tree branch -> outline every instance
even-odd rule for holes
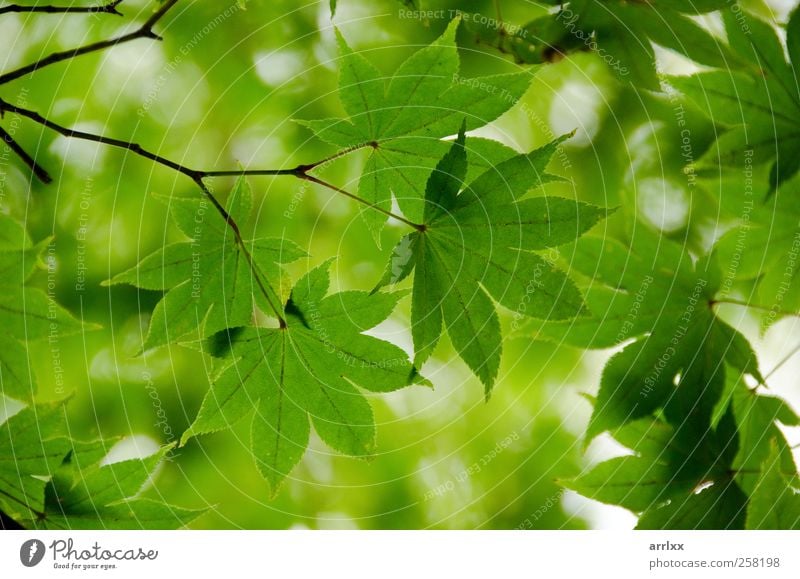
[[[407,219],[310,174],[310,172],[354,150],[376,144],[368,143],[342,151],[315,163],[302,165],[288,169],[251,169],[218,171],[193,169],[145,149],[136,143],[71,129],[51,121],[34,111],[17,106],[0,99],[0,116],[7,111],[18,114],[67,137],[85,140],[127,150],[135,154],[172,169],[189,177],[200,187],[230,225],[234,226],[233,220],[216,200],[203,183],[205,178],[224,176],[290,176],[318,184],[404,223],[418,230],[424,229],[422,225],[414,223]]]
[[[122,13],[117,10],[117,6],[123,2],[123,0],[114,0],[103,5],[89,6],[85,7],[63,6],[55,6],[51,5],[43,6],[24,6],[14,4],[0,7],[0,14],[13,13],[45,13],[49,14],[62,13],[68,13],[113,14],[122,16]]]
[[[179,0],[167,0],[157,11],[136,30],[130,33],[107,40],[93,43],[69,50],[53,53],[34,62],[4,74],[0,76],[0,85],[7,83],[32,73],[47,66],[86,54],[98,51],[140,38],[149,38],[161,41],[161,37],[154,33],[152,29]]]
[[[46,170],[37,163],[35,159],[28,154],[13,138],[7,131],[0,126],[0,137],[3,141],[16,155],[22,159],[25,164],[29,167],[39,180],[46,184],[52,182],[52,179]]]
[[[269,169],[210,171],[196,170],[150,151],[136,143],[72,129],[51,121],[35,111],[14,105],[0,98],[0,117],[7,112],[12,112],[35,122],[66,137],[90,141],[125,150],[169,168],[190,178],[201,190],[234,233],[235,240],[247,262],[263,295],[282,328],[287,326],[277,304],[273,303],[268,289],[269,283],[263,279],[242,237],[238,224],[214,195],[203,180],[207,178],[222,176],[245,176],[249,175],[276,176],[287,175],[323,186],[408,225],[420,231],[424,231],[424,226],[413,222],[328,182],[311,175],[310,171],[317,169],[357,149],[368,146],[377,147],[377,143],[367,143],[346,149],[315,163],[302,165],[289,169]],[[28,161],[34,171],[44,171],[19,147],[18,154]]]

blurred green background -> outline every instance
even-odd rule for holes
[[[580,394],[595,391],[606,352],[588,354],[519,336],[506,342],[501,374],[492,399],[485,403],[482,386],[444,342],[423,370],[437,388],[413,388],[372,399],[378,425],[379,455],[367,463],[335,455],[317,440],[273,502],[250,457],[247,420],[231,431],[192,440],[164,465],[149,493],[181,506],[211,509],[192,526],[199,528],[538,528],[632,527],[634,518],[623,510],[602,507],[561,490],[556,480],[574,475],[608,449],[608,440],[596,441],[585,458],[581,439],[591,406]],[[232,0],[181,3],[157,28],[164,42],[140,40],[51,67],[1,88],[3,99],[28,106],[65,125],[134,141],[175,161],[197,168],[288,167],[317,160],[335,152],[291,120],[342,116],[337,94],[337,57],[333,26],[338,26],[351,44],[388,75],[413,51],[437,38],[448,19],[405,18],[397,1],[342,0],[332,23],[327,1],[249,0],[245,12]],[[54,175],[53,185],[32,184],[23,165],[8,166],[2,208],[26,223],[35,241],[54,234],[57,300],[86,321],[100,324],[103,329],[61,340],[61,369],[46,344],[33,346],[31,357],[44,399],[71,395],[71,430],[78,437],[133,435],[123,452],[148,452],[160,444],[176,441],[194,417],[208,385],[202,356],[175,345],[135,358],[158,294],[124,286],[102,287],[100,283],[179,235],[154,195],[197,195],[197,188],[183,176],[121,151],[60,137],[24,121],[14,135]],[[550,168],[570,181],[549,187],[552,192],[621,208],[598,232],[613,236],[638,221],[660,229],[696,250],[709,246],[717,228],[734,219],[741,203],[736,185],[723,189],[713,174],[690,186],[684,173],[674,101],[667,95],[642,94],[617,82],[597,55],[581,53],[540,68],[523,102],[480,133],[525,152],[575,128],[579,131]],[[288,177],[251,179],[259,214],[246,227],[263,235],[283,235],[308,248],[312,258],[294,268],[293,275],[336,255],[332,289],[370,289],[379,277],[391,246],[406,231],[398,224],[386,228],[382,250],[373,244],[355,203]],[[0,21],[6,71],[47,53],[106,38],[147,17],[155,2],[124,0],[125,19],[108,15],[33,16],[4,15]],[[463,76],[494,74],[519,69],[510,59],[481,44],[462,26],[459,36]],[[375,330],[381,336],[410,350],[409,300],[404,300],[392,319]],[[355,153],[324,169],[327,179],[355,191],[364,157]],[[504,21],[523,25],[546,9],[528,2],[502,2]],[[495,14],[494,2],[431,2],[425,7]],[[695,145],[714,140],[712,127],[687,105]],[[659,53],[665,72],[688,73],[693,65],[667,52]],[[213,187],[223,198],[232,182],[218,178]],[[36,279],[44,288],[47,271]]]

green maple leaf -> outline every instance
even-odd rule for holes
[[[605,216],[606,210],[591,205],[557,197],[523,198],[529,190],[554,179],[544,170],[560,139],[527,155],[519,155],[485,172],[465,186],[467,161],[463,126],[459,137],[431,175],[426,188],[426,207],[420,229],[404,238],[395,249],[386,272],[378,287],[398,282],[414,271],[412,299],[412,331],[418,367],[431,355],[445,327],[459,355],[484,384],[488,396],[496,378],[500,362],[502,336],[493,298],[509,309],[531,316],[554,319],[567,319],[582,315],[585,307],[581,295],[568,276],[533,251],[549,248],[575,239]]]
[[[563,485],[588,497],[605,503],[622,506],[640,515],[638,529],[714,529],[743,528],[747,497],[732,479],[730,471],[730,450],[731,432],[727,418],[716,431],[709,430],[699,438],[689,429],[676,429],[661,420],[645,418],[631,422],[611,432],[619,442],[634,451],[633,455],[616,458],[601,463],[583,475],[572,480],[562,481]]]
[[[747,17],[743,24],[732,11],[725,11],[726,30],[731,48],[748,64],[746,69],[704,72],[687,77],[673,77],[670,82],[686,95],[716,123],[727,127],[700,162],[734,167],[771,162],[770,186],[773,190],[796,174],[800,166],[800,95],[795,78],[800,61],[800,11],[794,10],[786,30],[790,61],[785,60],[783,47],[775,29],[769,24],[753,17]]]
[[[549,2],[559,5],[561,9],[552,14],[538,18],[521,27],[502,31],[480,31],[480,38],[512,56],[520,63],[551,62],[557,54],[565,54],[578,50],[596,50],[620,79],[650,90],[660,90],[653,44],[673,50],[701,64],[723,68],[736,59],[726,47],[690,17],[729,7],[725,0],[651,2],[631,2],[624,0],[573,0],[567,3]]]
[[[683,495],[660,508],[645,512],[640,518],[636,528],[646,530],[674,529],[679,530],[739,530],[744,528],[747,497],[734,482],[727,481],[715,483],[694,493]]]
[[[231,362],[216,376],[195,421],[183,437],[183,442],[194,436],[227,428],[255,410],[252,422],[252,450],[258,469],[268,482],[273,496],[307,449],[311,425],[328,446],[346,455],[364,458],[370,456],[375,446],[375,425],[371,408],[366,398],[356,386],[372,392],[387,392],[399,389],[413,382],[424,383],[402,350],[391,344],[362,333],[387,318],[402,294],[370,294],[356,290],[327,295],[329,283],[329,262],[312,270],[295,285],[284,308],[286,328],[248,327],[223,335],[216,340],[215,352],[221,339]]]
[[[746,221],[725,234],[714,246],[714,255],[720,264],[733,264],[731,282],[739,282],[762,314],[762,330],[766,330],[781,319],[800,311],[800,267],[796,267],[798,252],[800,248],[800,211],[795,200],[800,192],[800,178],[796,177],[783,185],[778,193],[766,203],[758,205],[748,212]]]
[[[200,515],[202,511],[185,509],[154,500],[138,497],[142,487],[151,479],[156,468],[172,448],[166,446],[151,456],[141,459],[134,459],[108,464],[100,462],[76,471],[71,468],[70,461],[75,461],[81,453],[74,451],[70,459],[53,477],[45,489],[44,513],[31,523],[34,527],[44,529],[175,529],[186,525]],[[84,462],[88,455],[94,454],[99,445],[89,444],[82,449]]]
[[[229,226],[207,200],[195,198],[169,198],[169,203],[174,221],[190,241],[169,244],[144,259],[136,266],[112,278],[107,284],[127,283],[147,290],[168,290],[154,310],[143,348],[148,349],[181,339],[196,338],[198,329],[202,338],[227,328],[245,325],[252,321],[255,305],[271,316],[282,301],[283,289],[273,289],[284,280],[281,265],[297,260],[307,254],[296,245],[287,239],[262,238],[243,242],[246,253]],[[228,201],[227,210],[236,223],[242,224],[249,218],[252,206],[251,193],[246,181],[242,177],[237,183]]]
[[[512,107],[526,91],[532,77],[529,72],[465,79],[459,75],[459,59],[454,40],[459,22],[456,18],[438,40],[417,52],[401,65],[387,84],[382,74],[363,56],[352,51],[339,33],[340,63],[339,97],[349,118],[299,122],[313,130],[319,138],[344,150],[369,146],[371,151],[359,183],[359,196],[385,210],[391,209],[393,195],[406,218],[419,222],[424,212],[424,186],[435,165],[448,149],[448,144],[440,139],[456,133],[467,112],[467,130],[477,128],[495,119]],[[476,138],[476,144],[470,143],[470,166],[486,168],[513,155],[512,151],[496,142]],[[366,209],[361,213],[377,240],[386,219],[386,214]]]
[[[469,14],[465,19],[465,27],[475,38],[478,44],[490,46],[505,54],[511,55],[517,64],[538,64],[554,62],[563,55],[586,48],[585,44],[575,35],[566,33],[564,25],[550,14],[536,18],[523,26],[519,26],[487,24],[480,14]]]
[[[141,488],[153,475],[154,469],[171,447],[166,447],[151,457],[105,465],[101,462],[116,439],[87,442],[78,441],[67,436],[64,401],[25,407],[0,425],[0,510],[30,528],[57,529],[97,529],[177,528],[184,525],[202,513],[135,496]]]
[[[42,257],[51,241],[47,239],[34,245],[21,225],[7,216],[0,216],[0,308],[0,321],[5,331],[0,338],[0,393],[12,398],[30,402],[37,391],[36,381],[28,361],[27,341],[52,339],[93,328],[76,320],[70,313],[55,302],[53,298],[37,288],[28,285],[31,276],[42,267]]]
[[[749,493],[756,487],[759,471],[772,452],[776,452],[781,464],[781,471],[797,473],[797,467],[794,461],[791,447],[778,427],[778,423],[791,427],[800,425],[800,418],[787,403],[779,398],[759,394],[740,383],[735,385],[728,400],[736,422],[738,438],[738,450],[732,463],[732,468],[737,472],[736,479],[740,487]]]
[[[64,421],[64,412],[61,403],[26,407],[0,425],[0,510],[18,520],[27,520],[33,518],[35,514],[44,510],[44,491],[47,479],[55,473],[72,446],[70,441],[63,437]]]
[[[570,260],[572,271],[583,275],[586,303],[592,315],[563,322],[532,323],[526,332],[540,338],[584,348],[607,348],[631,339],[635,340],[610,359],[603,371],[600,389],[587,433],[588,440],[603,431],[662,410],[673,424],[691,423],[701,432],[711,423],[715,408],[724,392],[727,372],[749,373],[762,382],[755,355],[745,337],[717,317],[712,307],[721,276],[714,260],[703,259],[694,264],[691,256],[678,245],[639,226],[629,247],[615,240],[586,237],[577,242]]]
[[[800,529],[800,491],[796,472],[785,473],[782,469],[784,463],[778,446],[773,439],[770,452],[764,461],[759,479],[752,495],[747,513],[746,529],[786,530],[791,529]]]

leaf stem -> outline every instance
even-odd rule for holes
[[[725,298],[715,299],[709,301],[709,306],[712,307],[718,304],[725,304],[736,305],[775,313],[788,316],[800,316],[800,312],[794,312],[780,309],[776,309],[759,304],[755,304],[740,300]]]
[[[14,4],[0,7],[0,14],[13,13],[45,13],[49,14],[60,13],[83,13],[98,14],[102,13],[107,14],[123,15],[115,8],[124,1],[122,0],[114,0],[102,5],[98,5],[82,7],[68,6],[56,6],[52,5],[40,6],[24,6]]]
[[[500,28],[503,29],[503,21],[500,4],[500,0],[494,0],[494,5],[497,19],[500,25]]]
[[[778,370],[800,351],[800,344],[798,344],[771,369],[764,377],[764,381],[765,381],[775,374]]]
[[[221,204],[204,182],[201,176],[195,179],[195,181],[202,191],[225,221],[233,232],[235,241],[245,259],[246,260],[260,290],[277,320],[281,329],[286,327],[286,322],[280,312],[280,309],[273,301],[267,287],[269,283],[261,278],[261,273],[250,252],[247,248],[239,227],[233,218]]]
[[[356,201],[372,209],[380,212],[387,216],[398,220],[421,232],[426,230],[424,225],[415,223],[401,216],[383,208],[376,204],[366,200],[343,189],[335,185],[320,179],[307,173],[304,173],[299,177],[304,180],[318,184]]]
[[[349,147],[341,150],[332,155],[310,164],[299,165],[296,167],[288,169],[253,169],[200,171],[202,177],[249,176],[294,176],[302,179],[304,174],[321,168],[334,161],[355,151],[369,146],[375,148],[379,147],[377,142],[368,142]]]
[[[103,50],[123,43],[142,38],[147,38],[155,40],[161,40],[160,36],[153,32],[153,28],[167,13],[170,9],[174,7],[178,0],[167,0],[162,6],[135,31],[106,40],[59,52],[55,52],[34,62],[4,74],[0,76],[0,85],[7,83],[32,73],[47,66],[86,54]]]

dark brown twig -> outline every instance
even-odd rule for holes
[[[17,106],[0,99],[0,115],[11,112],[35,122],[66,137],[89,141],[123,149],[180,173],[190,178],[199,188],[232,230],[236,241],[253,272],[258,285],[282,327],[286,325],[277,305],[272,302],[271,295],[267,290],[268,283],[262,279],[241,235],[239,226],[205,184],[204,179],[222,176],[292,176],[296,178],[318,184],[396,219],[418,230],[422,230],[423,226],[415,223],[330,183],[311,175],[310,172],[342,156],[342,152],[312,164],[300,165],[290,169],[270,169],[211,171],[196,170],[148,150],[137,143],[71,129],[47,119],[37,112]],[[375,146],[371,142],[362,146]]]
[[[13,13],[36,13],[55,14],[59,13],[64,14],[68,13],[111,14],[122,16],[122,13],[117,10],[117,6],[119,6],[124,0],[114,0],[103,5],[88,6],[84,7],[46,5],[48,6],[26,6],[14,4],[0,7],[0,14]]]
[[[103,41],[93,43],[69,50],[53,53],[34,62],[4,74],[0,76],[0,85],[7,83],[32,73],[50,65],[75,58],[82,55],[103,50],[123,43],[142,38],[161,40],[160,36],[153,32],[153,28],[179,0],[167,0],[159,9],[136,30],[127,34]]]
[[[46,170],[37,163],[35,159],[28,154],[13,138],[7,131],[0,126],[0,138],[17,156],[21,158],[39,180],[46,184],[52,182],[52,179]]]

